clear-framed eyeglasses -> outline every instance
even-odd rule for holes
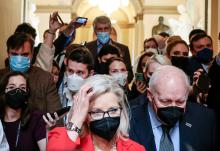
[[[99,120],[105,117],[105,114],[108,114],[109,117],[117,117],[121,115],[122,107],[116,107],[112,108],[108,109],[110,110],[104,111],[97,109],[89,112],[90,117],[94,120]]]

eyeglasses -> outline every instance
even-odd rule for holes
[[[13,87],[10,87],[6,88],[7,92],[12,95],[16,95],[14,94],[18,93],[19,90],[20,92],[20,93],[24,95],[28,94],[26,87],[21,87],[15,88],[17,87],[11,88]],[[16,90],[16,91],[12,91],[12,90]]]
[[[123,107],[119,107],[115,108],[110,108],[109,110],[105,111],[100,110],[90,111],[89,113],[92,119],[94,120],[98,120],[104,118],[105,114],[107,113],[109,117],[115,117],[120,116],[122,108]]]

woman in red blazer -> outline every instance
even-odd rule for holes
[[[74,97],[74,102],[69,114],[69,119],[70,119],[65,128],[63,127],[53,129],[49,132],[47,150],[50,151],[72,151],[76,150],[85,151],[145,151],[143,146],[133,141],[128,138],[129,120],[125,95],[122,89],[110,76],[104,75],[96,75],[87,79],[85,83]]]

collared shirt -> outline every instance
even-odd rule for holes
[[[160,140],[162,136],[163,131],[162,130],[160,121],[157,118],[157,116],[153,110],[153,109],[150,103],[148,103],[148,111],[150,119],[150,121],[151,123],[154,136],[154,139],[157,151],[159,151],[160,145]],[[180,151],[180,145],[179,128],[179,122],[177,122],[175,126],[171,129],[169,133],[173,144],[174,146],[174,151]]]
[[[67,76],[64,72],[64,76],[61,84],[58,91],[61,103],[63,108],[68,106],[72,106],[73,104],[73,96],[74,94],[68,89],[67,84]],[[66,123],[68,121],[69,111],[64,117],[64,123]]]
[[[97,40],[97,47],[98,45],[97,49],[97,53],[98,55],[100,51],[103,46],[103,44]],[[112,43],[111,38],[107,44],[110,44],[111,46]]]
[[[209,65],[203,64],[201,64],[206,73],[208,73],[209,67]]]

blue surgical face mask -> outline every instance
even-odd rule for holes
[[[97,35],[98,41],[102,43],[102,44],[106,44],[110,39],[110,36],[109,32],[97,32]]]
[[[12,71],[27,72],[29,70],[30,66],[30,58],[28,57],[26,57],[18,55],[12,55],[11,57],[10,55],[9,62],[10,68]]]

